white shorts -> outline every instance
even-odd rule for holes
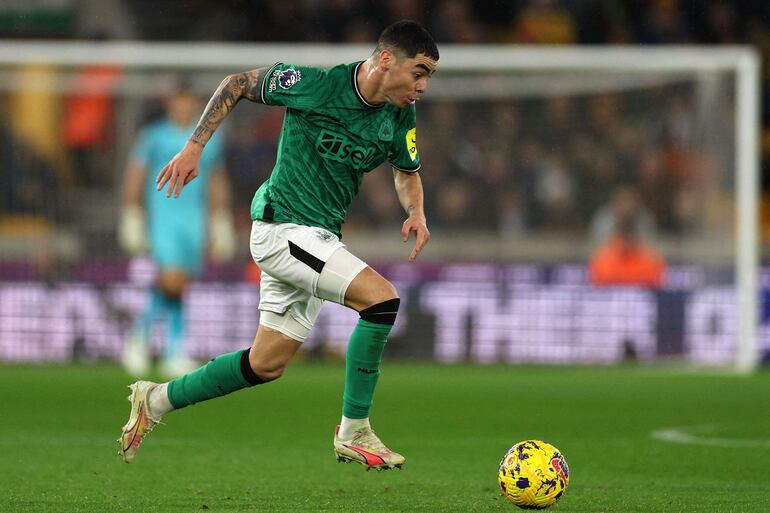
[[[316,320],[324,300],[330,300],[343,305],[346,291],[352,280],[368,265],[349,252],[337,236],[325,229],[288,223],[274,223],[257,220],[253,222],[250,240],[251,255],[262,271],[260,287],[260,324],[281,332],[300,342],[304,341]]]

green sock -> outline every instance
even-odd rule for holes
[[[348,344],[346,359],[346,371],[345,388],[343,398],[343,415],[348,418],[355,419],[368,418],[374,392],[380,373],[379,366],[388,335],[392,328],[392,324],[380,324],[360,319],[355,327]]]
[[[255,375],[248,362],[249,350],[242,350],[217,356],[205,365],[190,373],[170,381],[167,388],[168,398],[173,407],[177,409],[206,400],[225,395],[238,390],[264,382]]]

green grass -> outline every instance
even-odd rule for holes
[[[554,512],[707,512],[770,512],[770,373],[746,377],[638,367],[598,368],[564,368],[441,366],[385,362],[375,405],[373,424],[386,443],[408,457],[403,471],[366,472],[358,465],[338,464],[332,456],[331,438],[339,413],[344,369],[338,364],[295,364],[281,380],[170,414],[147,440],[134,464],[126,465],[116,456],[118,432],[128,413],[128,378],[113,366],[0,367],[0,512],[96,512],[119,511],[154,512],[293,512],[297,511],[360,512],[460,512],[517,511],[498,494],[496,474],[498,460],[513,443],[526,438],[541,438],[561,448],[570,466],[572,483]],[[650,439],[651,430],[674,426],[711,426],[710,436],[741,440],[765,440],[764,446],[737,448],[673,444]]]

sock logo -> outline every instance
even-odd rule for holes
[[[378,372],[378,369],[368,369],[360,367],[357,369],[360,373],[361,372],[368,374],[373,374]]]

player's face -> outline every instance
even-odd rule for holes
[[[185,127],[194,121],[199,114],[200,106],[200,102],[197,96],[188,90],[174,94],[166,100],[166,108],[168,117],[181,126]]]
[[[411,58],[403,56],[397,58],[393,54],[393,59],[387,73],[383,89],[388,102],[400,108],[404,108],[417,102],[428,89],[428,81],[437,68],[438,62],[422,54],[418,54]]]

